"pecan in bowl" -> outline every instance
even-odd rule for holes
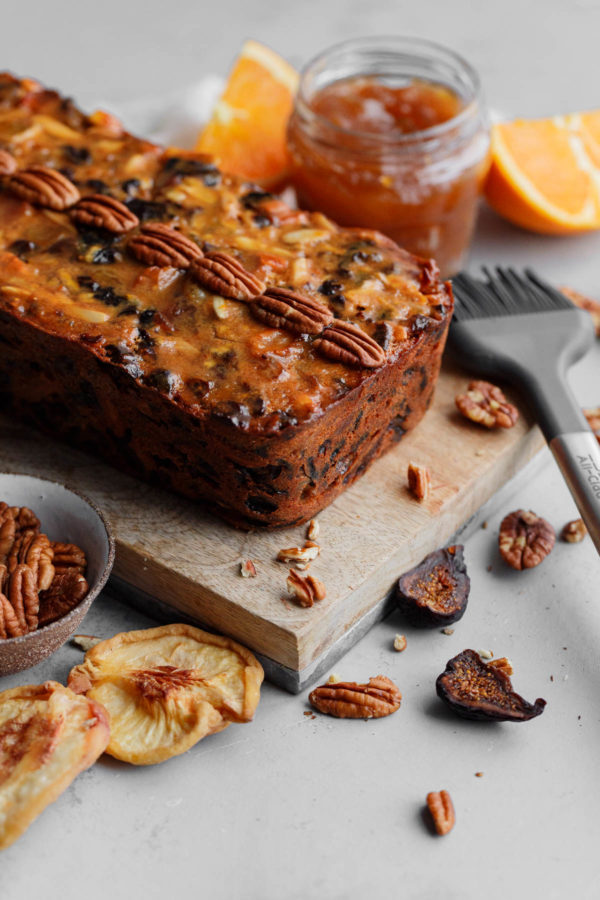
[[[364,719],[385,717],[397,711],[401,705],[402,695],[396,685],[386,677],[380,675],[370,679],[367,684],[348,682],[327,683],[316,688],[309,694],[309,702],[320,712],[340,718],[360,718]]]
[[[439,697],[457,714],[467,719],[520,722],[525,721],[542,714],[547,702],[539,697],[532,705],[513,690],[508,670],[512,670],[506,659],[502,658],[502,665],[487,663],[473,649],[466,649],[448,661],[445,671],[437,677],[436,690]]]
[[[498,542],[500,553],[505,561],[514,569],[519,570],[532,568],[540,564],[553,549],[555,542],[555,531],[547,521],[531,511],[519,509],[507,515],[501,523]]]
[[[462,415],[474,422],[488,428],[509,428],[515,425],[519,417],[518,409],[508,402],[504,394],[500,388],[486,381],[476,380],[470,382],[466,392],[458,395],[455,399],[456,406]]]

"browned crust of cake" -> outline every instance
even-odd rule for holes
[[[143,354],[134,364],[116,349],[108,334],[92,340],[65,326],[64,320],[44,321],[45,295],[42,287],[27,298],[22,291],[28,277],[27,265],[14,266],[16,282],[4,277],[0,289],[0,401],[3,410],[10,411],[52,435],[89,450],[138,477],[155,482],[205,504],[210,511],[241,528],[277,527],[306,521],[329,503],[421,418],[431,401],[452,311],[450,286],[440,284],[431,263],[412,256],[379,234],[332,227],[331,245],[353,239],[380,250],[407,274],[407,284],[423,285],[423,314],[419,314],[418,288],[412,289],[412,314],[400,324],[390,321],[394,336],[384,364],[372,369],[353,368],[334,361],[318,362],[310,342],[295,334],[290,338],[306,356],[303,379],[312,370],[337,388],[319,394],[320,402],[307,406],[306,415],[262,414],[237,401],[235,378],[232,382],[232,399],[226,403],[190,402],[187,395],[162,382]],[[252,337],[265,327],[250,317],[242,323]],[[375,332],[375,324],[358,319],[358,324]],[[235,191],[235,181],[227,179],[228,188]],[[297,357],[289,363],[292,376]]]

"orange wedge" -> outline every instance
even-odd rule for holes
[[[492,161],[484,188],[486,199],[497,212],[515,224],[532,231],[547,234],[567,234],[600,228],[600,110],[537,120],[517,120],[496,125],[492,131]]]
[[[267,47],[251,39],[245,43],[232,69],[224,92],[214,109],[212,117],[198,138],[196,150],[214,156],[224,171],[246,178],[268,188],[277,188],[283,184],[289,172],[290,163],[286,142],[286,129],[298,84],[299,74],[284,59]]]

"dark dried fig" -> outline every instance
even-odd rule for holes
[[[513,690],[511,680],[505,668],[485,663],[474,650],[467,649],[448,661],[445,671],[437,678],[436,689],[438,696],[462,717],[476,720],[505,721],[525,721],[540,715],[547,702],[539,697],[532,705]]]
[[[463,545],[455,545],[431,553],[416,567],[400,577],[397,584],[396,595],[398,607],[414,625],[434,627],[447,625],[460,619],[466,610],[470,588],[470,582],[463,556]]]

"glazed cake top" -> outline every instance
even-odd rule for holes
[[[164,393],[199,416],[208,413],[226,416],[240,427],[269,432],[310,419],[377,370],[319,353],[318,335],[272,326],[252,313],[251,303],[227,298],[192,275],[192,269],[146,264],[129,247],[144,226],[161,222],[189,238],[205,255],[222,250],[265,288],[284,288],[313,301],[340,320],[356,325],[385,351],[383,364],[393,363],[426,326],[451,314],[451,291],[439,282],[435,265],[413,257],[377,233],[339,228],[321,214],[296,211],[252,185],[221,173],[207,157],[157,146],[127,134],[115,118],[101,111],[85,116],[68,100],[33,81],[0,74],[0,153],[16,162],[16,175],[40,165],[62,173],[84,198],[94,194],[121,201],[140,223],[121,235],[74,219],[72,207],[59,211],[26,199],[12,188],[15,173],[0,177],[0,307],[49,333],[83,342],[96,357],[124,366],[132,377]]]

